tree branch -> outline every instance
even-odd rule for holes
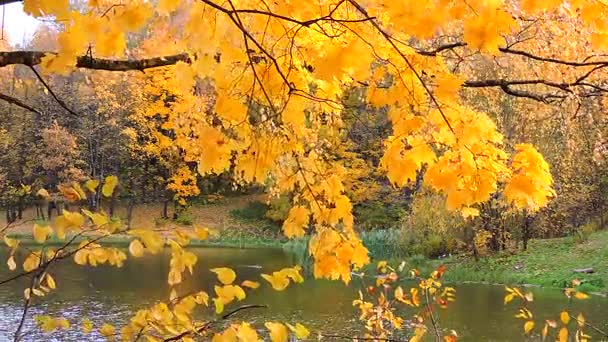
[[[88,56],[81,56],[77,58],[76,67],[97,70],[117,71],[142,70],[159,67],[173,65],[180,61],[190,63],[191,61],[188,54],[184,53],[174,55],[142,59],[115,60],[99,58],[95,58]],[[7,52],[0,52],[0,67],[19,64],[31,67],[41,64],[42,58],[47,54],[57,54],[53,52],[39,51],[9,51]]]
[[[65,102],[58,97],[36,69],[35,68],[34,66],[29,66],[29,67],[43,85],[59,105],[72,115],[78,117],[78,114],[71,110],[65,103]]]
[[[18,99],[4,94],[0,92],[0,99],[5,101],[11,104],[13,104],[36,114],[42,116],[42,113]]]

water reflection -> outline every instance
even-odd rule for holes
[[[261,272],[271,272],[294,264],[295,260],[281,250],[265,249],[248,250],[209,248],[194,250],[198,257],[198,263],[194,275],[185,279],[178,289],[180,294],[205,288],[211,294],[216,275],[209,272],[209,268],[225,266],[234,268],[237,272],[239,281],[247,279],[260,281],[264,286],[252,292],[245,302],[249,304],[265,304],[269,308],[241,313],[240,318],[259,323],[269,320],[277,320],[303,323],[313,330],[353,335],[360,331],[360,325],[356,320],[357,315],[351,304],[359,288],[354,284],[348,287],[339,282],[319,281],[306,281],[302,284],[294,285],[282,292],[275,292],[258,277]],[[33,328],[33,315],[41,313],[63,316],[77,323],[84,317],[90,317],[95,323],[104,322],[119,325],[127,320],[138,309],[168,298],[169,290],[166,279],[169,262],[169,253],[158,256],[148,256],[138,259],[129,259],[120,270],[108,266],[84,267],[67,262],[51,270],[58,284],[58,290],[42,300],[37,300],[31,311],[25,330]],[[523,322],[512,317],[517,307],[503,305],[504,287],[463,284],[457,287],[457,302],[439,315],[442,328],[457,330],[461,341],[524,341],[522,331]],[[0,286],[0,341],[9,340],[21,314],[23,289],[27,285],[22,281]],[[536,297],[531,308],[539,321],[550,318],[555,319],[561,310],[568,305],[560,291],[534,289]],[[577,301],[575,306],[597,322],[605,322],[597,325],[608,329],[608,302],[605,298],[594,297],[584,302]],[[100,335],[82,335],[76,328],[50,337],[37,331],[27,336],[26,341],[65,341],[100,340]],[[10,275],[3,262],[0,268],[0,280]],[[0,260],[6,260],[5,250],[0,250]]]

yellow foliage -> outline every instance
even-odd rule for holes
[[[288,238],[297,237],[303,237],[305,233],[304,229],[308,225],[310,213],[308,209],[302,206],[298,206],[296,205],[291,208],[286,219],[283,224],[283,230],[285,234]]]

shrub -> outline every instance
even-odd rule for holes
[[[182,210],[177,216],[175,220],[175,222],[181,225],[185,225],[189,226],[193,225],[194,221],[194,218],[190,212],[186,210]]]
[[[412,203],[410,212],[402,218],[398,238],[398,243],[407,255],[424,255],[428,257],[438,257],[442,255],[454,252],[459,244],[459,238],[465,221],[458,214],[447,211],[445,208],[444,200],[438,195],[422,192],[414,196]]]

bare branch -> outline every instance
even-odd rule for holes
[[[17,106],[27,110],[41,116],[43,114],[42,113],[18,99],[4,94],[0,92],[0,99],[5,101],[11,104],[13,104]]]
[[[38,72],[35,68],[34,66],[29,66],[29,67],[43,85],[59,105],[72,115],[78,117],[79,115],[70,109],[65,103],[65,102],[58,97],[47,83]]]

